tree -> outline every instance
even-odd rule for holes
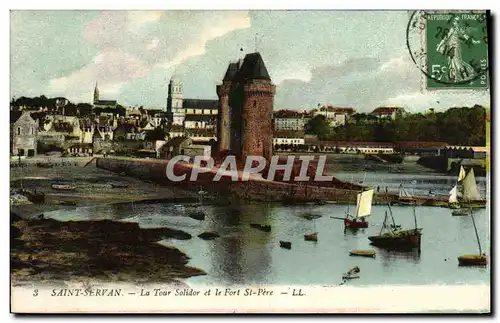
[[[325,116],[321,115],[318,115],[313,118],[309,120],[305,126],[305,132],[308,134],[313,134],[317,136],[319,140],[324,140],[328,138],[330,134],[331,130],[329,122],[326,120]]]
[[[167,138],[167,133],[164,131],[162,127],[158,127],[148,132],[145,137],[145,140],[150,141],[165,140],[166,136]]]
[[[78,104],[77,105],[78,115],[81,117],[86,117],[91,115],[92,113],[92,105],[87,103],[80,103]]]

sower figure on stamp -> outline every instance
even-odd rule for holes
[[[452,22],[452,26],[446,35],[438,45],[436,50],[441,54],[448,57],[448,70],[447,77],[449,81],[457,82],[464,81],[471,79],[477,74],[473,67],[462,59],[462,42],[466,42],[470,40],[473,44],[478,44],[479,40],[471,39],[467,34],[465,28],[462,28],[459,23],[459,17],[455,17]]]

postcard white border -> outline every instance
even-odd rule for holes
[[[423,0],[416,2],[407,2],[380,0],[376,2],[371,2],[359,0],[332,3],[319,0],[295,1],[277,1],[273,2],[262,0],[255,0],[250,3],[229,1],[227,0],[209,3],[201,0],[185,0],[178,2],[171,2],[167,5],[162,4],[160,8],[177,9],[334,9],[338,10],[347,9],[381,10],[386,9],[445,9],[442,4],[431,0]],[[139,1],[124,0],[120,1],[114,1],[90,0],[78,3],[76,8],[74,2],[52,1],[41,2],[33,1],[2,1],[2,17],[1,21],[3,50],[2,57],[3,71],[9,71],[9,13],[8,9],[159,9],[158,1],[145,0]],[[453,9],[484,9],[489,8],[494,10],[495,19],[498,19],[498,1],[489,1],[478,0],[474,1],[453,1]],[[9,268],[10,264],[10,253],[8,247],[3,247],[4,253],[2,271],[2,300],[5,305],[9,304],[10,276]],[[6,93],[3,102],[7,105],[10,96],[9,85],[9,72],[4,74],[2,90]],[[6,165],[2,169],[8,177],[7,140],[0,141],[2,147],[1,151],[5,154],[2,160]],[[8,246],[9,229],[7,225],[2,226],[4,241],[4,246]],[[15,318],[4,310],[3,312],[2,322],[7,322]],[[111,318],[93,317],[94,322],[105,320],[109,322],[119,319],[115,317]],[[5,180],[2,192],[3,196],[7,196],[9,189],[9,184]],[[2,120],[8,120],[8,108],[0,110],[6,115]],[[72,321],[80,318],[72,317],[65,317],[64,321]],[[4,137],[8,137],[8,127],[4,127]],[[140,317],[132,319],[136,321],[142,321],[148,317]],[[6,198],[2,200],[7,210],[9,205]],[[495,70],[491,72],[497,75],[498,64],[494,64]],[[52,316],[38,319],[53,321]],[[498,91],[498,81],[494,84],[494,90]],[[500,194],[495,193],[495,197],[498,202]],[[498,38],[496,37],[494,46],[498,46]],[[491,106],[496,107],[496,102],[492,102]],[[270,318],[259,318],[259,320],[265,320]],[[491,148],[497,150],[497,145]],[[498,54],[498,47],[495,48]],[[178,319],[174,317],[169,319]]]

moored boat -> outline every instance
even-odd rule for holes
[[[69,191],[74,190],[74,187],[70,185],[60,184],[53,184],[51,185],[52,189],[59,190],[65,190]]]
[[[114,188],[128,188],[129,185],[127,184],[119,184],[111,183],[111,187]]]
[[[343,280],[354,279],[360,278],[360,276],[358,275],[360,271],[359,267],[356,266],[348,271],[348,272],[343,274],[342,278]]]
[[[367,228],[368,226],[368,222],[364,219],[358,220],[354,218],[355,219],[347,218],[347,216],[344,220],[344,224],[345,228],[352,229]]]
[[[480,255],[465,255],[458,257],[459,266],[486,266],[487,264],[487,259],[486,255],[482,254]]]
[[[376,236],[372,236],[368,237],[374,247],[375,246],[391,249],[406,249],[419,248],[421,244],[421,227],[416,229],[395,230]]]
[[[473,255],[463,255],[458,257],[458,260],[459,266],[486,266],[487,264],[487,256],[483,253],[477,229],[474,218],[474,215],[472,211],[472,208],[470,208],[470,217],[472,221],[477,241],[478,244],[479,254]]]
[[[250,227],[258,229],[262,231],[269,232],[271,231],[271,226],[269,225],[265,225],[254,223],[250,223]]]
[[[280,247],[283,248],[287,249],[291,249],[291,242],[285,241],[279,241]]]
[[[345,228],[353,229],[366,228],[368,227],[368,222],[364,219],[371,214],[371,210],[373,197],[374,189],[370,189],[357,194],[357,199],[356,210],[354,216],[351,216],[347,210],[346,217],[344,220],[344,224]]]
[[[202,221],[205,220],[205,216],[206,216],[204,212],[202,211],[195,211],[188,213],[188,216],[194,219]]]
[[[461,166],[458,178],[457,183],[449,192],[449,207],[454,209],[461,208],[486,208],[486,200],[482,198],[479,192],[477,185],[473,167],[466,173],[463,167]]]
[[[313,232],[315,233],[305,234],[304,235],[304,239],[307,241],[317,241],[317,232]]]
[[[466,216],[471,214],[470,209],[462,208],[458,209],[454,209],[452,212],[452,215],[455,216]]]
[[[203,239],[205,240],[209,240],[214,239],[220,237],[220,236],[217,232],[213,231],[206,231],[208,232],[204,232],[198,235],[198,237]]]
[[[353,256],[370,257],[375,258],[376,254],[377,253],[373,250],[353,250],[348,253],[350,254],[348,255]]]
[[[387,197],[389,214],[392,220],[392,224],[388,225],[388,213],[386,210],[384,221],[381,229],[378,235],[368,237],[374,247],[375,246],[385,248],[392,250],[411,250],[416,248],[420,249],[421,241],[422,229],[417,227],[417,221],[415,208],[415,204],[413,205],[414,227],[413,229],[401,229],[400,226],[396,225],[388,197]],[[385,195],[387,196],[387,190]]]

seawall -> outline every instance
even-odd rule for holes
[[[243,199],[261,201],[280,201],[290,203],[296,203],[316,201],[329,201],[343,203],[354,203],[359,190],[341,189],[333,187],[320,187],[314,184],[308,185],[298,182],[282,182],[251,179],[247,181],[232,181],[227,175],[217,182],[212,180],[215,173],[200,173],[196,182],[187,181],[175,182],[168,179],[166,175],[167,160],[162,160],[106,157],[108,158],[97,158],[95,166],[117,173],[122,173],[141,180],[152,181],[164,186],[178,186],[183,189],[203,189],[215,194],[215,198],[219,201]],[[187,174],[188,179],[192,169],[190,165],[178,163],[174,169],[175,175]],[[384,195],[374,195],[374,203],[387,203]]]

